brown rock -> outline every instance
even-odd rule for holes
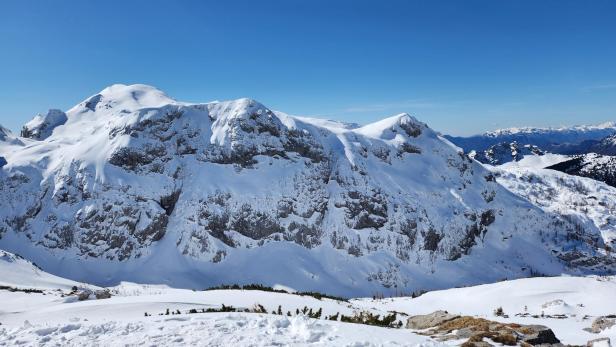
[[[491,321],[483,318],[467,316],[460,316],[452,315],[444,311],[437,311],[430,314],[410,317],[407,322],[407,328],[419,330],[429,329],[420,334],[429,335],[439,341],[467,339],[461,346],[467,347],[478,346],[483,346],[484,339],[487,338],[497,343],[512,346],[518,345],[529,346],[563,346],[554,334],[552,330],[545,326],[539,325],[522,325],[514,323],[506,323]]]
[[[88,300],[90,296],[93,293],[89,290],[83,290],[79,292],[78,291],[77,296],[78,300],[81,301]]]
[[[438,326],[446,322],[455,319],[461,316],[455,315],[450,315],[447,311],[443,311],[439,310],[427,315],[419,315],[410,317],[407,321],[406,327],[409,329],[421,330]]]
[[[103,289],[105,290],[97,290],[95,293],[96,299],[106,299],[111,298],[111,294],[109,290],[107,289]]]
[[[596,318],[593,322],[590,328],[586,328],[583,330],[585,330],[592,333],[599,333],[606,329],[607,329],[615,325],[616,325],[616,316],[611,315],[609,316],[601,316]]]

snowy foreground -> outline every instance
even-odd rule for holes
[[[111,290],[115,294],[111,299],[76,301],[71,297],[63,298],[51,290],[45,295],[0,291],[0,300],[3,304],[0,313],[0,345],[131,345],[202,345],[217,346],[305,345],[365,346],[376,345],[411,345],[432,346],[438,343],[405,329],[391,329],[319,319],[311,319],[303,315],[295,316],[295,310],[307,306],[315,309],[322,308],[324,316],[338,312],[351,314],[358,306],[346,302],[259,291],[221,290],[200,292],[162,287],[123,284]],[[269,314],[243,313],[204,313],[188,314],[189,309],[218,308],[223,304],[241,308],[252,308],[258,303],[273,312],[280,305],[285,313],[290,310],[294,312],[292,317]],[[179,310],[181,314],[160,315],[169,308],[173,312]],[[145,311],[153,315],[145,318]]]
[[[159,286],[124,283],[110,289],[111,298],[78,300],[76,295],[69,295],[73,286],[96,291],[102,288],[69,281],[43,272],[22,259],[0,251],[0,288],[0,331],[0,346],[27,345],[71,346],[76,345],[160,345],[225,345],[323,345],[344,346],[395,345],[434,346],[443,344],[405,328],[393,329],[327,320],[326,316],[338,314],[351,315],[355,312],[368,311],[383,315],[396,310],[398,320],[406,322],[407,315],[427,314],[440,309],[453,313],[482,317],[497,321],[545,325],[551,328],[564,344],[583,344],[592,339],[608,337],[616,341],[616,326],[595,335],[585,331],[596,316],[616,314],[616,277],[562,277],[522,279],[478,286],[430,292],[416,298],[354,299],[347,302],[329,299],[253,290],[220,290],[196,291]],[[223,304],[241,309],[253,309],[260,304],[269,312],[281,310],[284,315],[240,312],[200,313],[209,308],[219,309]],[[305,307],[322,311],[321,319],[314,319],[294,312]],[[495,317],[493,311],[500,306],[510,318]],[[42,292],[11,291],[7,288],[38,289]],[[448,345],[456,345],[461,341],[447,341]],[[188,313],[193,308],[199,313]]]

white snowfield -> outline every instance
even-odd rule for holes
[[[0,286],[34,289],[69,289],[75,286],[87,287],[87,285],[52,275],[42,270],[35,265],[19,256],[11,253],[0,250]]]
[[[0,277],[9,279],[16,272],[23,272],[23,277],[7,282],[47,289],[40,293],[29,293],[0,290],[0,346],[137,346],[263,346],[280,345],[307,346],[437,346],[443,344],[408,329],[385,328],[327,320],[326,317],[337,313],[348,315],[362,311],[384,314],[394,311],[399,312],[397,317],[405,323],[407,315],[425,314],[438,310],[446,310],[451,313],[476,316],[506,322],[547,325],[564,344],[584,344],[589,340],[601,337],[616,339],[616,328],[611,328],[597,335],[584,331],[596,316],[616,313],[616,277],[562,277],[521,279],[471,287],[429,292],[417,298],[404,297],[385,299],[354,299],[347,302],[281,293],[247,290],[221,290],[197,291],[170,288],[166,286],[125,283],[110,289],[114,296],[108,299],[76,301],[74,296],[65,296],[70,281],[54,283],[48,279],[56,277],[28,269],[27,262],[9,262],[5,255],[0,262]],[[201,313],[201,309],[220,308],[222,304],[241,309],[250,309],[260,304],[269,312],[281,310],[284,315],[234,312]],[[294,313],[305,307],[322,311],[321,319],[315,319]],[[495,317],[492,311],[501,306],[509,318]],[[559,319],[548,317],[557,314],[567,315]],[[516,313],[527,314],[529,317],[518,317]],[[198,313],[187,313],[194,308]],[[446,344],[455,345],[455,340]]]
[[[612,342],[616,341],[616,326],[597,334],[584,331],[597,316],[613,315],[616,311],[616,277],[541,277],[504,281],[491,284],[429,292],[417,298],[395,298],[376,301],[366,299],[353,301],[354,305],[363,305],[367,308],[378,308],[382,310],[395,310],[412,314],[425,314],[440,310],[446,310],[450,313],[482,317],[492,320],[530,325],[537,324],[548,326],[564,344],[584,345],[590,340],[608,336]],[[509,318],[498,317],[494,315],[494,310],[501,306]],[[556,315],[566,315],[566,318],[549,318]],[[528,317],[515,315],[528,313]],[[536,314],[539,318],[532,318]]]
[[[234,298],[240,301],[254,303],[264,302],[275,308],[279,302],[283,306],[298,306],[300,302],[294,302],[295,297],[285,298],[284,294],[244,292],[239,295],[228,295],[224,293],[213,297],[203,292],[193,294],[186,290],[182,293],[126,298],[121,297],[103,300],[52,305],[47,311],[43,310],[20,314],[21,323],[0,328],[0,346],[21,343],[36,345],[41,343],[82,346],[87,345],[171,345],[230,346],[308,345],[357,346],[390,345],[437,345],[431,340],[405,329],[391,329],[308,318],[302,315],[292,317],[269,314],[245,313],[205,313],[187,314],[189,307],[219,307],[221,302],[234,302]],[[184,313],[178,315],[160,316],[155,313],[165,312],[166,307],[177,308]],[[151,317],[143,317],[146,311],[156,314]],[[47,315],[47,319],[38,318],[39,315]]]
[[[352,303],[327,299],[319,300],[309,296],[248,290],[225,290],[195,291],[162,286],[125,283],[110,289],[114,296],[108,299],[77,301],[75,297],[67,294],[73,285],[83,287],[83,285],[42,272],[30,263],[7,252],[0,251],[0,285],[23,289],[35,288],[43,289],[43,293],[29,293],[0,289],[0,346],[137,346],[263,346],[280,345],[377,346],[437,346],[436,342],[405,329],[392,329],[325,320],[325,316],[337,314],[352,315],[357,308]],[[222,304],[240,309],[250,309],[259,304],[266,308],[267,312],[276,311],[281,307],[283,315],[238,312],[198,313],[188,314],[189,309],[220,308]],[[294,312],[305,307],[322,311],[322,319],[313,319]],[[168,311],[182,313],[164,315]],[[380,313],[388,313],[381,310],[371,310]]]

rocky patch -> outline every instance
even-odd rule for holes
[[[420,330],[416,333],[430,336],[438,341],[465,340],[461,346],[468,347],[490,346],[498,344],[515,346],[516,345],[546,346],[560,344],[560,340],[555,336],[552,330],[547,327],[539,325],[523,325],[512,323],[502,323],[476,317],[452,315],[445,311],[436,311],[430,314],[410,317],[407,321],[406,328]]]
[[[601,316],[596,318],[592,323],[591,327],[583,329],[589,332],[597,334],[616,325],[616,315],[609,315],[607,316]]]

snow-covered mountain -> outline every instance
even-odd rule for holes
[[[38,140],[43,140],[50,136],[55,128],[63,124],[67,121],[67,117],[65,113],[59,110],[51,109],[46,115],[39,114],[33,118],[30,122],[26,123],[22,129],[21,136],[26,138],[30,138]]]
[[[502,129],[468,137],[462,137],[445,135],[445,137],[458,146],[464,149],[467,153],[472,151],[481,152],[488,150],[490,147],[502,143],[509,143],[516,142],[520,144],[528,144],[533,145],[547,152],[561,154],[575,154],[586,153],[594,146],[606,137],[616,133],[616,123],[612,122],[608,122],[599,125],[587,126],[580,126],[553,128],[537,128],[531,127]]]
[[[616,155],[616,134],[605,137],[596,144],[591,147],[591,151],[598,154],[614,156]]]
[[[0,171],[0,247],[24,255],[52,273],[105,286],[125,280],[198,288],[225,283],[283,284],[298,289],[352,295],[450,287],[539,274],[613,272],[612,258],[603,253],[604,241],[598,228],[539,208],[496,183],[493,174],[415,118],[402,114],[360,127],[331,121],[291,116],[271,110],[251,99],[195,104],[177,102],[153,87],[141,85],[112,85],[65,112],[66,122],[45,127],[49,134],[0,143],[0,154],[7,161]]]
[[[12,145],[23,146],[24,144],[23,142],[8,129],[1,126],[0,127],[0,148],[5,149],[9,146]]]
[[[504,142],[491,146],[484,151],[478,152],[474,151],[469,154],[470,156],[484,164],[499,165],[513,161],[519,161],[528,155],[544,155],[544,152],[536,146],[528,144],[524,145],[520,145],[516,141],[509,143]]]
[[[588,154],[576,156],[568,160],[546,167],[549,169],[557,170],[572,175],[591,178],[595,180],[603,182],[611,186],[616,187],[616,157],[614,156],[603,155],[594,153],[590,153]]]
[[[568,219],[573,219],[584,225],[592,224],[601,231],[604,241],[613,247],[616,239],[616,218],[613,213],[616,209],[616,188],[609,186],[605,183],[588,178],[575,176],[553,170],[540,167],[530,167],[522,165],[503,165],[492,168],[498,182],[514,193],[526,198],[538,207],[550,213],[556,213]]]

